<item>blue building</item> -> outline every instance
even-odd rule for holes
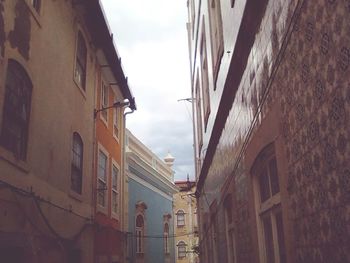
[[[171,168],[174,159],[170,154],[162,161],[143,144],[128,130],[126,133],[126,172],[128,180],[128,246],[128,253],[127,262],[134,263],[175,263],[175,258],[174,254],[175,248],[174,240],[173,213],[173,194],[177,192],[176,187],[173,182],[173,172]]]

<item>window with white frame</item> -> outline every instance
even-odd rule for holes
[[[97,184],[98,188],[97,202],[100,206],[104,207],[106,206],[106,202],[107,182],[107,155],[106,155],[100,150],[99,149],[98,162],[98,180]]]
[[[103,82],[102,81],[101,90],[101,108],[107,108],[108,106],[108,98],[109,94],[108,93],[109,87]],[[106,122],[108,118],[108,110],[103,110],[99,113],[101,113],[101,116]]]
[[[136,253],[141,254],[139,253],[143,253],[144,249],[143,247],[144,245],[143,241],[144,237],[144,219],[143,215],[139,214],[136,218],[136,230],[135,228],[136,234]]]
[[[112,212],[114,213],[118,213],[118,188],[119,172],[118,168],[114,165],[112,165]]]
[[[226,238],[227,242],[227,252],[228,262],[232,262],[233,263],[237,262],[236,259],[236,251],[235,240],[234,223],[232,209],[232,196],[228,195],[225,199],[224,203],[225,215]]]
[[[76,56],[76,61],[74,78],[78,85],[85,91],[86,81],[87,59],[87,49],[85,41],[83,36],[81,32],[79,30],[78,35],[77,41]]]
[[[200,49],[201,69],[201,77],[202,95],[203,101],[204,121],[204,128],[206,132],[208,120],[210,113],[211,109],[210,109],[209,88],[208,70],[207,59],[207,49],[205,33],[205,28],[203,23],[203,29],[201,43]]]
[[[73,133],[72,153],[71,174],[71,190],[79,194],[83,193],[82,192],[82,181],[83,161],[83,142],[80,136],[77,132]]]
[[[186,257],[186,246],[187,246],[185,242],[183,241],[179,241],[177,245],[178,259],[182,259]]]
[[[179,210],[179,212],[178,210],[176,214],[177,218],[177,225],[178,227],[182,227],[185,226],[185,212],[183,210]]]
[[[286,263],[286,252],[284,236],[283,223],[281,205],[279,182],[276,157],[275,158],[274,144],[268,144],[260,153],[254,162],[252,169],[252,174],[256,182],[255,188],[256,190],[258,203],[257,208],[259,232],[260,232],[259,239],[261,253],[261,257],[264,263]]]
[[[0,145],[9,151],[13,153],[15,157],[21,160],[26,160],[27,154],[28,135],[29,127],[29,121],[31,108],[32,84],[28,75],[24,68],[15,60],[9,59],[8,61],[5,86],[5,90],[0,138]]]
[[[196,90],[195,88],[196,95],[195,99],[196,103],[196,114],[197,122],[196,120],[197,128],[198,147],[198,152],[199,158],[201,155],[201,149],[203,145],[203,128],[202,109],[201,102],[200,87],[198,75],[197,73],[196,84]]]
[[[119,138],[119,119],[120,109],[118,108],[114,108],[113,126],[113,135],[118,138]]]
[[[214,76],[214,89],[217,88],[215,84],[220,64],[220,61],[223,54],[224,43],[223,39],[222,18],[221,13],[220,0],[208,0],[209,9],[210,31],[211,40],[212,54],[212,64]]]

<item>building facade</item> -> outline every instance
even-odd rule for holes
[[[0,259],[9,262],[95,262],[96,233],[100,229],[96,223],[95,216],[96,183],[94,179],[95,169],[96,122],[94,116],[96,104],[96,87],[99,81],[99,67],[105,67],[109,69],[105,74],[119,85],[118,98],[129,99],[131,109],[135,107],[134,100],[127,85],[102,9],[98,1],[55,1],[7,0],[0,2],[0,201]]]
[[[349,195],[350,188],[349,145],[350,129],[348,116],[350,112],[349,87],[350,39],[348,34],[350,18],[347,1],[320,1],[296,0],[280,1],[188,0],[189,18],[188,29],[193,97],[198,208],[200,231],[200,256],[203,263],[242,262],[350,262]]]
[[[176,251],[176,263],[199,263],[198,250],[198,233],[197,214],[197,210],[196,199],[194,194],[196,189],[194,181],[186,180],[188,181],[175,181],[175,185],[179,188],[179,192],[174,194],[174,204],[173,208],[174,218],[175,247]]]
[[[129,131],[127,129],[126,136],[126,173],[128,177],[128,202],[129,206],[128,213],[128,262],[135,263],[148,263],[155,262],[174,263],[174,238],[173,195],[177,190],[173,182],[173,172],[171,168],[174,159],[170,156],[163,161],[161,160],[153,153]]]

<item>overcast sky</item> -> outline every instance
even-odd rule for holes
[[[162,159],[167,155],[168,151],[175,157],[175,180],[186,179],[187,173],[194,179],[193,144],[191,113],[191,103],[184,101],[178,102],[178,100],[190,97],[190,77],[186,26],[187,18],[186,0],[101,0],[117,47],[122,60],[122,64],[130,86],[136,99],[137,109],[133,114],[127,116],[127,128],[150,149]]]

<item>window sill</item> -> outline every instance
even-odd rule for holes
[[[111,211],[111,218],[116,219],[118,221],[119,221],[119,217],[118,213]]]
[[[108,113],[107,115],[107,119],[105,119],[101,113],[100,111],[99,116],[100,120],[101,120],[107,129],[108,129]]]
[[[114,132],[113,131],[113,136],[115,140],[119,143],[119,139],[117,135],[116,136]]]
[[[30,172],[30,168],[27,162],[24,161],[19,159],[15,158],[13,153],[5,149],[0,146],[0,158],[1,158],[6,161],[10,164],[17,168],[23,172],[28,173]]]
[[[79,194],[74,191],[71,189],[69,189],[69,191],[68,195],[72,198],[80,202],[84,201],[83,200],[83,198],[82,194]]]
[[[103,213],[105,215],[109,214],[108,213],[107,208],[107,206],[102,206],[99,204],[97,204],[96,209],[97,211]]]
[[[86,100],[86,91],[79,85],[74,76],[74,73],[73,76],[73,81],[75,85],[78,89],[82,95],[85,100]]]

